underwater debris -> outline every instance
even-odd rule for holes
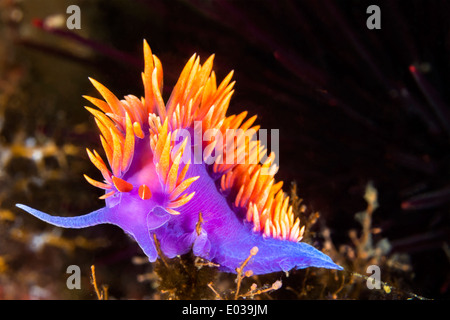
[[[215,265],[202,262],[201,267],[192,261],[197,261],[198,257],[194,257],[192,253],[169,260],[158,259],[152,272],[137,276],[140,281],[149,281],[153,282],[153,287],[159,291],[153,298],[159,299],[164,298],[171,300],[200,299],[232,300],[245,299],[261,299],[261,295],[265,294],[264,298],[271,297],[267,294],[282,288],[282,280],[276,280],[270,285],[266,284],[262,285],[255,283],[259,282],[257,278],[250,269],[243,271],[250,260],[255,254],[256,250],[252,250],[247,259],[242,262],[238,268],[237,273],[234,278],[231,274],[222,273],[218,272]],[[247,284],[243,285],[246,279],[252,279],[251,285]],[[136,260],[143,262],[140,258]],[[246,291],[242,292],[244,287]]]
[[[97,283],[95,268],[95,265],[92,265],[91,268],[91,283],[93,286],[98,299],[99,300],[108,300],[108,286],[106,285],[102,285],[100,290]]]
[[[214,292],[216,300],[225,300],[231,298],[235,300],[242,299],[254,299],[262,294],[269,293],[277,290],[282,287],[282,280],[277,280],[271,285],[266,285],[262,287],[258,287],[257,283],[252,283],[252,284],[246,293],[240,293],[241,287],[242,282],[244,278],[249,278],[253,276],[251,268],[244,272],[243,271],[245,267],[253,256],[254,256],[258,253],[258,249],[259,248],[255,247],[250,250],[250,253],[246,260],[243,261],[241,265],[237,269],[237,275],[235,280],[236,284],[236,288],[228,293],[228,298],[225,293],[220,294],[214,287],[212,282],[208,283],[208,287]]]
[[[329,288],[329,298],[336,299],[345,298],[350,299],[354,298],[385,299],[426,299],[426,298],[409,291],[409,281],[412,277],[409,257],[394,253],[390,253],[391,247],[388,239],[380,237],[382,230],[377,227],[373,227],[373,214],[378,207],[378,191],[370,180],[366,185],[365,191],[363,196],[366,202],[366,209],[355,214],[355,219],[362,225],[358,236],[358,230],[350,230],[348,234],[352,244],[342,245],[338,248],[334,246],[329,229],[325,228],[321,233],[324,238],[324,251],[345,267],[346,272],[334,274],[334,281],[331,276],[326,283],[320,285]],[[379,285],[372,288],[367,287],[367,281],[372,281],[369,276],[373,267],[380,269],[383,280],[377,280]],[[308,273],[304,280],[304,284],[301,292],[291,289],[300,295],[311,296],[318,286],[308,287],[310,281]],[[379,241],[374,241],[374,236],[378,237]]]

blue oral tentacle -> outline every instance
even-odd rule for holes
[[[81,216],[69,217],[53,216],[43,212],[22,204],[16,204],[17,207],[27,212],[43,221],[56,226],[60,227],[69,228],[73,228],[78,229],[97,225],[106,223],[110,223],[107,218],[108,214],[108,208],[102,208],[87,214]]]
[[[119,211],[117,210],[105,207],[84,215],[80,216],[69,217],[53,216],[22,204],[16,204],[16,206],[43,221],[58,227],[71,228],[77,229],[94,226],[101,224],[111,224],[119,226],[134,238],[144,252],[148,257],[150,262],[154,262],[158,257],[157,251],[153,240],[150,235],[148,227],[145,223],[128,225],[125,225],[115,222],[114,215],[111,215],[111,211]]]

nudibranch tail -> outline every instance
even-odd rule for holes
[[[283,182],[274,180],[278,169],[275,152],[269,152],[258,137],[259,125],[255,125],[256,116],[249,117],[246,111],[236,115],[226,115],[234,91],[233,70],[218,85],[213,68],[214,54],[202,65],[196,53],[188,60],[167,102],[162,99],[163,73],[161,63],[144,39],[144,71],[142,75],[145,96],[139,98],[130,94],[121,100],[97,80],[89,79],[104,100],[92,97],[84,97],[99,109],[85,107],[93,115],[100,132],[100,139],[107,162],[96,151],[87,150],[88,157],[103,177],[103,182],[84,176],[91,185],[104,190],[105,207],[81,217],[55,217],[23,205],[17,206],[42,220],[57,226],[72,228],[80,228],[106,223],[117,225],[134,238],[152,262],[159,258],[153,238],[158,239],[162,253],[170,258],[192,251],[196,255],[220,265],[220,270],[234,272],[247,257],[251,248],[258,247],[259,251],[247,265],[257,274],[309,267],[341,269],[329,257],[306,243],[301,243],[305,229],[293,209],[288,196],[282,190]]]
[[[249,262],[246,267],[256,275],[280,271],[289,271],[293,269],[301,269],[311,267],[342,270],[342,268],[334,263],[328,256],[306,243],[297,243],[289,241],[284,241],[271,238],[255,238],[253,239],[247,239],[245,246],[241,243],[231,243],[227,244],[228,250],[226,255],[223,255],[223,259],[216,259],[216,263],[221,265],[220,270],[228,272],[235,272],[228,266],[238,266],[249,254],[251,248],[258,247],[258,253]],[[237,253],[236,247],[239,248]]]

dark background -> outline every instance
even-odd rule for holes
[[[299,194],[310,211],[320,211],[319,231],[328,226],[335,246],[350,245],[349,230],[361,228],[354,214],[365,209],[364,190],[370,180],[378,192],[379,208],[373,213],[372,226],[380,229],[373,240],[388,239],[391,248],[387,256],[400,255],[407,258],[409,269],[406,290],[429,298],[448,298],[450,279],[449,241],[450,171],[450,41],[450,1],[199,1],[137,1],[24,1],[20,3],[2,0],[2,97],[1,116],[2,169],[0,192],[0,205],[15,218],[2,220],[0,255],[9,267],[0,283],[5,298],[29,298],[32,285],[48,289],[50,298],[73,298],[72,293],[62,293],[47,284],[53,272],[60,272],[69,264],[89,265],[95,263],[103,272],[103,280],[109,283],[116,297],[147,297],[148,287],[133,284],[135,275],[146,270],[129,262],[139,249],[116,229],[108,226],[81,231],[63,230],[63,236],[72,239],[80,234],[90,239],[107,238],[110,244],[86,252],[78,247],[71,253],[64,252],[57,246],[46,248],[37,255],[29,246],[29,238],[12,236],[11,230],[22,229],[32,234],[54,230],[16,210],[13,203],[22,202],[53,214],[78,215],[99,208],[102,202],[95,199],[102,193],[83,181],[82,172],[94,177],[98,175],[84,153],[84,147],[100,149],[92,117],[81,107],[88,104],[80,95],[96,95],[87,78],[91,77],[103,83],[119,97],[127,94],[142,95],[142,38],[147,39],[153,51],[161,60],[164,68],[164,98],[168,97],[183,66],[195,51],[204,60],[215,52],[215,70],[219,81],[233,68],[236,84],[229,114],[246,110],[257,115],[262,128],[280,128],[280,168],[276,179],[285,181],[286,192],[293,181],[297,183]],[[53,15],[67,16],[64,9],[70,4],[79,4],[82,14],[82,29],[58,34],[42,28],[42,21]],[[34,143],[39,147],[53,142],[57,148],[46,152],[41,164],[28,154],[21,154],[15,146]],[[366,7],[375,3],[381,8],[381,30],[368,30]],[[411,65],[417,69],[417,78],[411,71]],[[34,273],[32,278],[17,275]]]

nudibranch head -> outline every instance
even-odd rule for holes
[[[60,227],[81,228],[106,223],[117,225],[134,238],[151,261],[158,259],[158,251],[155,246],[155,236],[159,243],[161,251],[170,258],[189,252],[218,264],[221,271],[234,272],[247,257],[252,248],[257,247],[259,252],[246,266],[256,274],[290,270],[294,268],[318,267],[340,269],[329,257],[301,240],[305,231],[281,187],[283,182],[276,182],[274,176],[277,170],[274,151],[270,153],[257,137],[259,126],[255,125],[256,115],[247,119],[247,112],[226,116],[234,85],[232,71],[217,85],[213,65],[214,54],[202,65],[195,53],[187,62],[167,102],[162,99],[163,72],[161,63],[144,40],[145,69],[142,74],[144,98],[129,95],[120,100],[104,86],[95,80],[89,79],[104,99],[84,97],[99,109],[85,107],[93,116],[101,133],[100,138],[108,163],[95,151],[86,150],[90,159],[101,173],[104,181],[98,181],[84,175],[89,183],[104,190],[105,207],[86,215],[75,217],[62,217],[52,216],[24,205],[16,206],[49,223]]]

